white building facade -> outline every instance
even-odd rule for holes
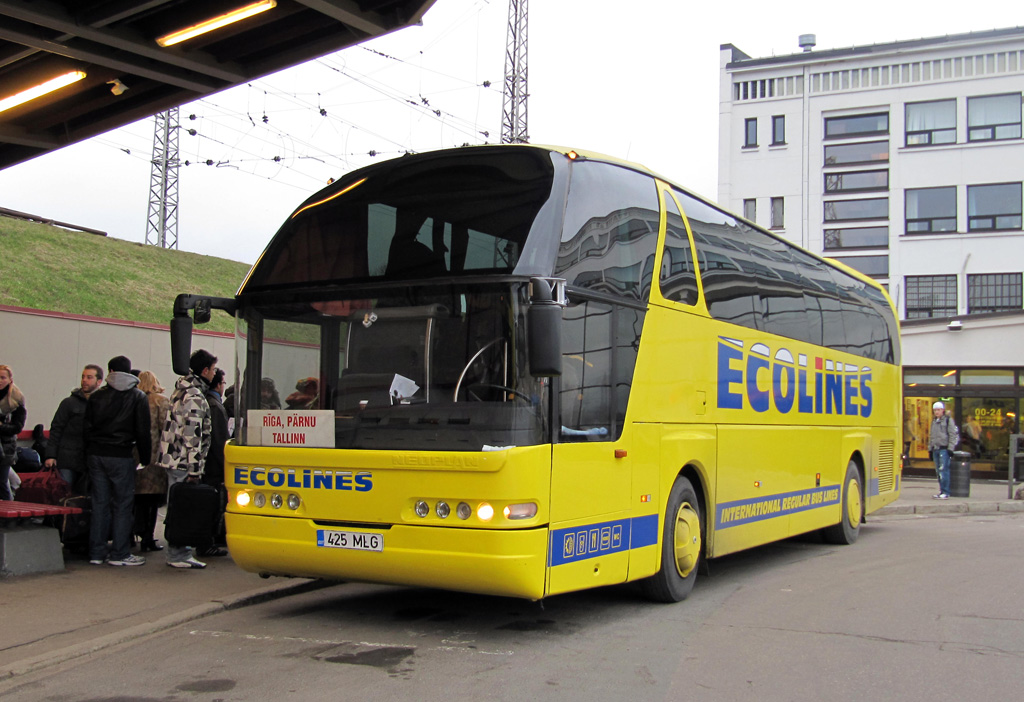
[[[1018,433],[1024,382],[1024,227],[1021,220],[1024,149],[1021,118],[1024,83],[1024,27],[754,59],[730,44],[720,47],[719,203],[811,251],[839,260],[886,285],[903,321],[906,433],[907,451],[919,466],[926,462],[931,403],[940,398],[951,404],[978,473],[1005,476],[1009,434]]]

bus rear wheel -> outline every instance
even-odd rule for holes
[[[703,520],[697,495],[689,479],[679,476],[671,489],[667,503],[662,533],[661,568],[656,574],[642,581],[641,586],[646,597],[657,602],[677,602],[686,598],[694,587],[703,546]]]
[[[858,537],[863,514],[863,509],[860,472],[856,462],[852,460],[848,463],[842,491],[842,508],[841,521],[837,524],[823,530],[824,539],[829,543],[849,545],[855,543]]]

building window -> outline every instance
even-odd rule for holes
[[[905,112],[906,146],[918,146],[956,143],[956,99],[906,104]]]
[[[957,312],[957,275],[934,275],[932,276],[909,276],[905,277],[906,301],[906,319],[956,316]]]
[[[824,230],[824,250],[875,248],[888,248],[889,228],[883,225],[882,227],[866,227]]]
[[[825,118],[825,138],[841,138],[855,136],[889,134],[889,113],[875,113],[872,114]]]
[[[889,141],[876,141],[868,142],[826,146],[824,150],[824,166],[830,166],[852,164],[882,162],[889,162]]]
[[[881,169],[882,170],[855,171],[840,173],[831,173],[825,174],[825,192],[861,192],[881,190],[887,190],[889,186],[889,170]]]
[[[772,145],[782,145],[786,143],[785,132],[785,115],[777,115],[772,117]]]
[[[1022,183],[1003,184],[981,185],[968,186],[968,231],[1005,230],[1022,230]]]
[[[968,141],[984,141],[1017,138],[1021,138],[1021,92],[1007,95],[1000,95],[968,98]]]
[[[743,215],[748,221],[756,223],[756,199],[743,199]]]
[[[747,118],[745,121],[745,131],[744,146],[745,148],[757,146],[757,118]]]
[[[831,257],[834,259],[870,277],[877,278],[883,278],[888,277],[888,269],[889,255],[870,255],[867,256]]]
[[[834,221],[880,219],[888,219],[888,198],[874,198],[870,199],[833,201],[825,201],[824,206],[824,218],[825,222]]]
[[[934,188],[906,189],[905,196],[906,233],[911,234],[942,232],[953,232],[957,231],[956,206],[956,186]]]
[[[1022,309],[1022,273],[998,273],[994,274],[968,274],[968,313],[972,314],[1005,311],[1018,311]]]
[[[784,197],[771,197],[771,219],[770,228],[775,229],[780,229],[784,228]]]

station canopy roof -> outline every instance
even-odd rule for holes
[[[0,169],[175,107],[420,22],[435,0],[0,0]],[[56,78],[68,83],[40,96],[30,97]],[[182,38],[181,31],[195,28],[206,31]],[[210,29],[208,21],[221,24]]]

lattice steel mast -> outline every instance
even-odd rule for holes
[[[501,143],[529,143],[527,124],[528,72],[527,67],[527,31],[528,19],[527,0],[509,0],[509,8],[503,98],[503,113],[501,139]]]
[[[146,244],[157,245],[163,248],[178,249],[178,232],[179,114],[179,109],[176,107],[156,115],[155,120],[150,190],[146,237]]]

